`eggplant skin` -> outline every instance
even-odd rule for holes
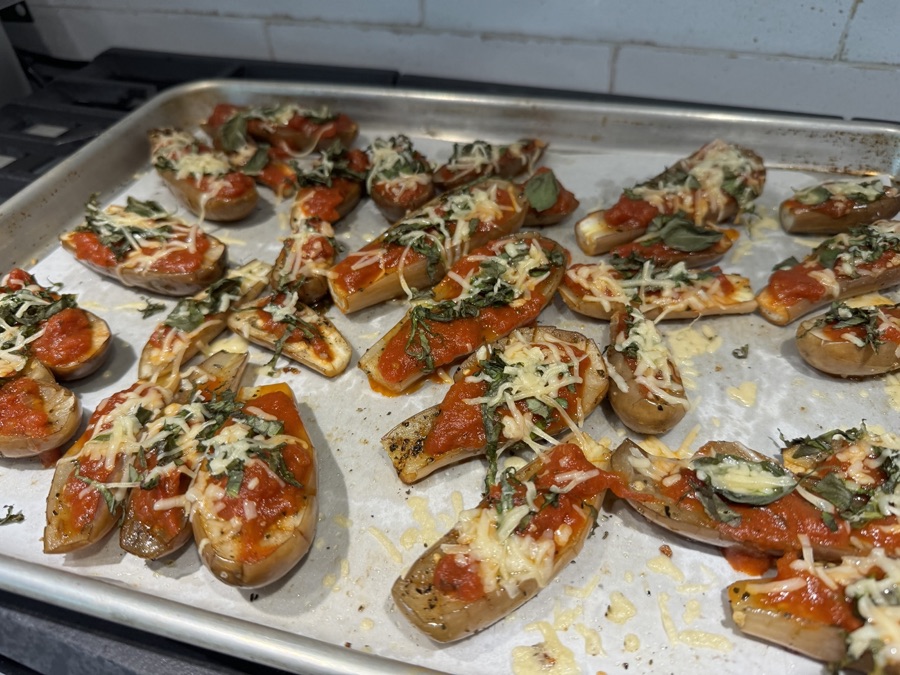
[[[843,216],[835,218],[816,210],[812,207],[802,205],[792,208],[787,199],[779,208],[779,218],[785,232],[792,234],[805,234],[828,235],[841,233],[858,226],[868,225],[878,220],[893,218],[900,210],[900,192],[895,188],[892,195],[887,195],[873,202],[856,204]]]
[[[452,597],[438,590],[433,583],[435,569],[443,556],[442,547],[458,543],[459,531],[454,527],[420,556],[392,586],[391,595],[398,609],[413,626],[436,642],[443,643],[459,640],[486,628],[508,615],[537,594],[543,588],[536,579],[526,579],[518,584],[516,595],[512,596],[500,586],[476,600],[468,601]],[[592,519],[589,519],[555,554],[548,583],[578,555],[592,530]],[[536,459],[518,471],[517,478],[522,481],[530,480],[538,474],[542,465],[542,459]],[[585,510],[597,512],[605,495],[605,490],[601,490],[581,505]]]
[[[84,310],[91,328],[91,346],[88,353],[68,363],[48,366],[55,377],[62,381],[81,379],[97,371],[103,364],[107,358],[112,341],[111,331],[106,321],[92,313]]]
[[[258,194],[254,188],[244,191],[241,195],[231,198],[211,197],[204,199],[204,192],[188,180],[178,179],[174,171],[159,171],[160,176],[175,196],[195,215],[202,215],[204,219],[216,222],[234,222],[242,220],[252,213],[258,202]]]
[[[610,368],[622,375],[628,385],[628,391],[621,390],[612,377],[608,396],[610,403],[615,413],[626,426],[636,432],[648,434],[660,434],[670,430],[684,417],[687,411],[687,399],[684,405],[673,404],[653,396],[649,397],[642,393],[642,389],[634,379],[633,372],[628,368],[627,361],[621,353],[612,350],[605,355]],[[683,389],[671,393],[684,396]]]
[[[758,580],[742,580],[729,587],[726,594],[732,610],[732,617],[739,629],[746,634],[768,641],[819,661],[831,663],[843,662],[846,657],[846,632],[839,628],[823,622],[810,620],[785,611],[776,610],[755,601],[754,594],[749,591]]]
[[[82,259],[77,260],[97,273],[116,279],[125,285],[141,288],[167,296],[180,297],[196,293],[204,289],[223,276],[227,265],[227,250],[225,244],[211,236],[211,244],[204,257],[204,266],[195,272],[185,273],[162,273],[147,269],[122,266],[108,267],[97,265]],[[69,238],[70,232],[60,237],[61,246],[75,257],[76,251],[74,244]]]
[[[824,373],[841,377],[868,377],[900,370],[900,344],[887,340],[878,345],[867,344],[861,347],[845,340],[830,340],[815,329],[820,318],[814,318],[801,322],[796,333],[796,346],[801,356],[810,366]]]

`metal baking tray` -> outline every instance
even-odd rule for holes
[[[511,671],[517,647],[559,641],[583,672],[642,672],[661,667],[680,674],[711,663],[721,672],[821,672],[819,664],[740,635],[726,611],[723,589],[738,576],[717,550],[683,541],[644,522],[619,502],[609,502],[582,553],[539,596],[482,634],[443,647],[416,633],[393,608],[389,592],[394,579],[479,496],[483,465],[477,460],[451,467],[410,488],[399,483],[378,439],[398,422],[441,399],[446,386],[430,381],[413,394],[389,399],[371,391],[354,361],[404,314],[404,304],[395,301],[345,317],[333,308],[328,313],[355,349],[352,366],[334,381],[296,368],[270,378],[263,366],[270,356],[253,348],[248,379],[287,381],[297,394],[320,459],[320,518],[316,540],[307,557],[282,581],[251,593],[221,585],[203,568],[192,546],[161,562],[148,563],[120,552],[114,537],[89,551],[49,557],[41,553],[44,504],[52,472],[35,461],[0,460],[0,502],[23,512],[26,521],[0,528],[0,588],[268,665],[309,673],[439,671],[471,673]],[[57,245],[57,235],[78,222],[89,194],[98,193],[103,204],[123,200],[125,193],[177,205],[149,167],[146,131],[159,125],[196,129],[218,101],[246,104],[293,98],[338,109],[359,120],[362,147],[375,137],[406,133],[433,162],[447,158],[451,142],[480,138],[501,142],[534,135],[551,143],[544,160],[582,203],[569,222],[544,231],[571,249],[575,262],[587,259],[575,245],[572,224],[586,212],[615,201],[621,189],[653,174],[717,136],[751,147],[764,157],[770,172],[757,219],[747,227],[721,267],[749,276],[755,289],[762,287],[774,262],[808,251],[813,242],[785,235],[770,216],[791,189],[834,174],[897,174],[900,160],[900,129],[891,126],[814,118],[477,95],[247,81],[206,81],[172,89],[152,100],[0,207],[0,269],[27,266],[44,282],[60,282],[88,308],[106,318],[117,335],[112,357],[103,371],[74,385],[87,410],[135,379],[137,354],[160,316],[142,320],[137,310],[146,294],[99,277],[71,260]],[[900,381],[893,375],[866,381],[841,381],[819,375],[804,364],[793,346],[793,327],[778,328],[752,315],[663,324],[663,331],[673,345],[694,407],[678,427],[658,440],[670,448],[694,448],[711,439],[738,440],[762,452],[775,452],[779,433],[791,438],[866,420],[870,427],[889,429],[900,408]],[[228,242],[233,265],[255,256],[271,262],[286,231],[285,207],[269,196],[245,224],[205,227]],[[387,226],[372,204],[365,202],[336,229],[345,250],[354,250]],[[558,299],[540,316],[540,323],[581,331],[605,346],[608,325],[572,314]],[[588,418],[585,430],[615,447],[627,433],[605,406]],[[749,344],[747,359],[734,358],[732,350]],[[635,609],[632,617],[617,612],[625,599]]]

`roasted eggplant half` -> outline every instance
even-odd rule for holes
[[[61,293],[40,286],[32,275],[24,270],[15,268],[0,280],[0,349],[1,359],[0,378],[5,377],[4,372],[9,369],[9,376],[24,366],[29,356],[33,356],[51,371],[53,378],[65,381],[82,378],[96,371],[105,361],[111,342],[111,334],[108,324],[96,315],[79,307],[74,295]]]
[[[155,129],[149,132],[151,151],[151,163],[177,199],[193,213],[203,219],[219,222],[232,222],[242,220],[251,214],[258,203],[258,195],[253,178],[235,169],[226,155],[207,146],[187,132],[171,129]]]
[[[215,578],[229,585],[251,589],[272,583],[286,574],[303,558],[313,541],[317,519],[317,483],[316,454],[297,409],[293,393],[285,383],[241,389],[227,423],[205,443],[206,453],[188,495],[193,503],[191,523],[202,561]]]
[[[887,185],[879,178],[865,180],[829,181],[795,191],[793,196],[780,204],[779,215],[783,230],[793,234],[835,234],[884,219],[890,219],[900,211],[900,188],[892,183]]]
[[[717,139],[702,147],[690,156],[680,160],[657,176],[624,191],[615,205],[605,210],[593,211],[575,225],[576,238],[580,248],[590,256],[610,251],[643,235],[658,217],[678,214],[700,229],[731,220],[742,210],[747,208],[762,192],[767,174],[762,159],[752,150]]]
[[[174,217],[154,201],[139,201],[129,196],[126,206],[114,205],[101,209],[95,196],[87,204],[84,224],[60,236],[61,245],[80,262],[100,274],[114,278],[127,286],[133,286],[169,296],[186,296],[199,292],[220,278],[226,270],[227,252],[225,244],[192,225]]]
[[[614,314],[628,306],[636,306],[646,318],[656,320],[692,319],[705,316],[752,313],[757,305],[749,280],[741,275],[724,273],[720,268],[690,269],[682,262],[669,267],[657,267],[648,259],[640,267],[629,265],[621,269],[608,262],[570,265],[560,289],[560,294],[566,304],[574,311],[594,318],[610,320]]]
[[[679,371],[662,336],[652,320],[648,319],[636,308],[628,307],[612,316],[610,323],[610,345],[605,354],[611,381],[609,395],[610,405],[623,423],[634,431],[650,434],[661,434],[673,428],[686,415],[689,405]]]
[[[510,182],[498,179],[488,179],[442,195],[396,223],[373,241],[335,265],[328,276],[329,289],[336,305],[346,314],[409,293],[414,289],[428,288],[438,282],[446,270],[465,252],[517,231],[522,227],[527,209],[521,190]]]
[[[580,334],[551,327],[519,328],[507,337],[481,347],[461,365],[454,375],[454,382],[441,403],[402,422],[381,439],[402,482],[412,483],[449,464],[485,453],[494,464],[499,454],[515,445],[525,445],[541,451],[554,437],[568,429],[577,430],[606,394],[608,381],[602,356],[593,341]]]
[[[605,490],[600,473],[575,444],[560,444],[516,472],[503,472],[478,507],[462,512],[454,528],[427,550],[393,586],[392,597],[403,615],[416,628],[436,642],[451,642],[480,631],[506,616],[539,592],[578,554],[591,530]]]
[[[359,363],[374,388],[394,393],[401,393],[429,374],[470,354],[483,344],[497,339],[535,320],[552,298],[561,280],[569,260],[568,251],[552,240],[532,234],[525,234],[494,241],[459,260],[432,291],[430,297],[417,302],[401,321],[364,354]]]
[[[891,305],[852,307],[837,301],[825,314],[801,322],[796,333],[796,343],[799,353],[808,364],[825,373],[842,377],[867,377],[900,370],[900,305]]]
[[[296,292],[284,292],[266,295],[248,306],[244,306],[229,316],[228,325],[233,331],[254,343],[275,351],[271,364],[275,364],[279,356],[285,356],[328,377],[335,377],[344,371],[349,363],[352,352],[350,345],[328,318],[300,302]]]
[[[768,320],[777,325],[786,325],[808,313],[836,301],[885,289],[900,283],[900,221],[879,221],[871,225],[859,227],[825,240],[801,261],[790,258],[778,264],[770,276],[767,286],[757,295],[760,313]]]

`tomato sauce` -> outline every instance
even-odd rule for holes
[[[11,293],[25,288],[30,285],[36,285],[36,279],[30,274],[20,268],[13,268],[10,272],[5,275],[0,286],[0,292],[5,293]]]
[[[271,159],[256,177],[258,181],[275,192],[279,197],[283,197],[292,193],[297,188],[297,176],[293,169],[288,165],[275,159]],[[274,154],[270,152],[270,157]]]
[[[622,231],[646,229],[652,220],[660,214],[659,210],[651,204],[641,199],[632,199],[623,194],[615,205],[603,213],[603,218],[606,224]]]
[[[160,542],[168,542],[175,538],[187,524],[187,515],[184,508],[178,507],[157,510],[155,506],[159,501],[186,494],[192,480],[189,476],[176,470],[171,470],[160,475],[157,485],[150,489],[136,488],[131,491],[129,498],[129,515],[149,529],[151,537]],[[147,459],[148,468],[152,469],[157,465],[156,454],[148,454]]]
[[[33,438],[43,438],[49,435],[52,430],[53,425],[44,405],[39,383],[31,378],[21,377],[4,382],[0,388],[0,436],[11,436]]]
[[[473,602],[485,597],[485,591],[479,575],[479,562],[464,556],[453,554],[441,557],[434,569],[433,581],[435,590],[464,602]]]
[[[100,491],[77,477],[74,468],[59,496],[60,507],[59,516],[65,525],[64,529],[78,534],[95,521],[101,509],[107,509],[106,503]],[[121,473],[123,459],[119,458],[110,468],[106,466],[104,459],[76,459],[73,464],[79,475],[100,483],[110,482]]]
[[[798,214],[814,212],[833,219],[841,218],[853,210],[854,204],[850,199],[840,199],[830,198],[816,205],[803,204],[795,199],[789,199],[784,202],[784,207],[793,213]]]
[[[178,249],[157,259],[150,267],[151,270],[168,274],[182,274],[194,272],[202,268],[204,264],[205,253],[210,247],[210,239],[202,233],[198,233],[193,251],[186,249]]]
[[[426,261],[425,256],[401,244],[385,243],[380,237],[360,249],[359,253],[371,252],[379,257],[376,262],[357,267],[366,256],[352,254],[333,267],[332,285],[346,296],[361,291],[389,273],[398,273],[402,263],[404,267]],[[482,246],[492,238],[492,234],[505,227],[510,220],[516,218],[519,211],[513,207],[513,198],[506,189],[498,189],[496,193],[496,203],[504,209],[503,215],[498,221],[487,221],[480,219],[468,242],[469,247]],[[445,223],[451,238],[460,221],[450,220]],[[445,215],[445,210],[439,205],[435,207],[436,214]],[[433,234],[437,228],[431,228],[425,231]]]
[[[247,175],[236,171],[232,171],[223,175],[216,176],[204,175],[199,180],[195,178],[186,179],[194,183],[201,192],[208,192],[214,183],[217,188],[213,196],[217,199],[226,200],[236,199],[255,191],[255,184],[254,179]]]
[[[813,265],[796,265],[789,268],[774,271],[770,277],[768,285],[768,292],[774,295],[777,300],[783,305],[790,306],[800,302],[807,301],[815,302],[824,298],[827,294],[827,288],[818,281],[809,276],[809,272],[824,269],[817,263]]]
[[[509,536],[526,536],[536,539],[553,536],[563,524],[568,525],[572,531],[569,541],[576,541],[593,520],[593,514],[584,507],[585,502],[590,502],[606,489],[603,476],[584,456],[580,448],[573,444],[564,444],[556,447],[548,454],[533,481],[538,493],[534,503],[540,509],[527,521],[527,525],[521,533]],[[479,574],[478,561],[458,554],[450,554],[442,557],[436,564],[432,579],[436,590],[456,599],[469,602],[480,599],[485,594]],[[558,476],[563,473],[597,471],[598,475],[583,481],[567,492],[555,494],[555,503],[547,503],[546,496],[551,494],[551,487],[565,488],[568,481],[558,481]],[[482,503],[481,508],[493,508],[500,496],[500,486],[494,485],[486,501]],[[513,500],[516,505],[525,504],[525,485],[517,484]]]
[[[314,467],[311,447],[305,448],[298,444],[292,443],[284,446],[282,451],[286,466],[296,480],[305,487],[299,488],[285,483],[271,472],[262,461],[252,461],[245,464],[242,484],[236,497],[224,496],[221,502],[225,506],[217,515],[222,521],[237,517],[242,523],[240,534],[241,548],[241,563],[251,564],[264,559],[273,552],[282,541],[279,537],[272,537],[274,544],[268,544],[269,535],[273,530],[277,531],[282,519],[298,514],[306,504],[309,497],[316,494]],[[281,388],[287,389],[286,385],[275,385],[279,389],[271,390],[245,402],[245,406],[258,408],[284,422],[284,433],[308,441],[304,426],[291,396]],[[255,506],[255,518],[247,519],[245,511],[245,502],[253,502]],[[223,476],[211,480],[224,486],[227,482],[227,477]],[[247,486],[256,484],[252,490]]]
[[[772,564],[772,559],[767,555],[745,549],[739,546],[731,546],[723,549],[723,554],[732,569],[740,573],[755,576],[760,576],[766,573],[770,568]]]
[[[793,570],[789,565],[798,558],[797,553],[791,553],[779,559],[776,564],[776,581],[800,577],[807,585],[797,590],[752,595],[752,603],[761,607],[767,607],[791,616],[835,626],[850,632],[862,627],[863,622],[856,614],[851,603],[846,597],[842,588],[831,589],[817,576]]]
[[[454,383],[439,406],[440,413],[423,443],[423,451],[430,456],[437,456],[455,449],[472,449],[483,448],[486,442],[486,438],[481,409],[481,405],[468,404],[465,400],[482,397],[488,388],[487,382],[467,382],[463,378]],[[565,400],[567,409],[573,417],[578,407],[578,400],[583,392],[583,385],[575,385],[573,392],[568,386],[558,391],[554,397]],[[567,426],[557,411],[552,410],[548,422],[542,429],[547,433],[553,435]],[[579,365],[579,374],[583,381],[589,364],[588,359],[582,358]],[[527,403],[523,400],[515,403],[517,410],[523,414],[528,412]],[[585,352],[570,346],[576,358],[583,357]],[[502,417],[509,414],[505,405],[499,410]]]
[[[221,103],[216,105],[212,113],[206,123],[206,127],[217,128],[222,126],[242,110],[240,107],[230,104]]]
[[[43,325],[43,333],[31,343],[32,353],[43,363],[51,368],[74,363],[90,352],[93,342],[93,333],[89,318],[83,310],[76,308],[66,308],[50,317]]]
[[[94,232],[74,232],[69,235],[69,240],[74,247],[76,259],[82,260],[99,267],[113,267],[117,264],[117,260],[112,250],[101,243],[99,238]]]
[[[359,194],[359,188],[358,184],[348,179],[337,177],[332,179],[331,187],[323,185],[305,188],[301,190],[297,198],[297,202],[302,202],[304,215],[308,217],[317,217],[330,223],[337,222],[342,216],[342,211],[347,209],[355,195]]]

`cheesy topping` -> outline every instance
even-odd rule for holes
[[[752,301],[754,296],[746,279],[732,275],[728,279],[734,290],[726,295],[722,289],[722,276],[715,271],[688,269],[684,261],[667,268],[656,268],[649,259],[634,276],[627,276],[607,262],[571,266],[567,272],[567,277],[585,292],[580,298],[587,303],[598,303],[607,312],[624,305],[635,304],[644,314],[660,310],[663,314],[691,310],[699,313],[712,308],[724,309],[739,303]]]
[[[645,318],[639,309],[629,307],[626,328],[613,337],[611,348],[634,359],[633,380],[648,391],[652,396],[673,405],[688,406],[683,387],[677,380],[677,374],[668,349],[654,322]],[[625,374],[619,372],[614,368],[610,368],[610,376],[620,390],[627,393],[629,389]]]
[[[729,201],[735,201],[739,207],[744,208],[762,192],[762,180],[758,177],[764,174],[764,168],[759,159],[738,147],[717,139],[706,145],[693,155],[680,161],[655,178],[636,186],[630,191],[630,195],[653,205],[662,213],[669,214],[683,211],[697,223],[716,222],[725,214]]]
[[[539,441],[555,444],[555,439],[537,427],[537,405],[532,405],[536,410],[522,413],[515,402],[531,400],[536,401],[557,413],[576,434],[583,419],[583,410],[566,411],[558,400],[562,388],[580,386],[584,381],[579,374],[581,361],[588,357],[585,353],[576,354],[572,345],[550,335],[539,341],[529,341],[518,331],[514,331],[501,351],[495,354],[502,365],[501,372],[482,369],[466,378],[466,382],[485,382],[488,386],[487,395],[464,400],[465,404],[502,410],[502,436],[509,444],[522,441],[537,451],[543,447]],[[478,362],[486,362],[491,354],[490,346],[483,346],[477,354]]]
[[[172,129],[162,129],[152,134],[151,143],[152,162],[158,169],[173,171],[179,181],[187,178],[200,179],[206,176],[217,178],[232,172],[232,168],[226,156],[222,153],[209,150],[202,147],[198,140],[189,133]]]
[[[370,194],[374,183],[386,183],[388,194],[397,199],[406,191],[415,188],[419,185],[428,185],[432,182],[430,168],[415,151],[409,138],[403,135],[388,139],[376,138],[368,149],[371,165],[366,181],[367,190]]]

